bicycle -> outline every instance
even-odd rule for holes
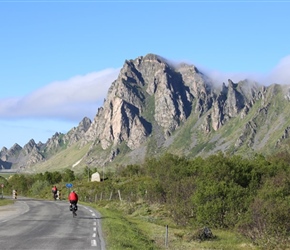
[[[53,199],[56,200],[57,200],[58,195],[56,194],[58,193],[53,193]]]
[[[70,211],[72,211],[73,218],[74,217],[78,216],[77,215],[76,213],[77,209],[77,205],[73,203],[72,205],[71,203]]]

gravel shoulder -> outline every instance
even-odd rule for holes
[[[4,221],[6,221],[16,217],[28,211],[29,209],[28,205],[25,202],[21,201],[15,201],[15,203],[10,205],[0,206],[0,223]]]

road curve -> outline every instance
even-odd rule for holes
[[[0,246],[1,250],[22,250],[26,249],[33,250],[92,250],[92,249],[105,250],[105,243],[102,237],[101,226],[101,217],[99,213],[89,207],[80,205],[77,213],[77,217],[73,218],[72,214],[69,210],[69,206],[68,202],[62,201],[49,201],[33,199],[18,199],[14,205],[0,207]]]

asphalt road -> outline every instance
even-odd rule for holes
[[[79,204],[78,206],[77,217],[73,218],[72,214],[69,210],[69,203],[64,201],[47,201],[32,199],[18,199],[14,205],[0,207],[0,250],[22,250],[26,249],[33,250],[93,250],[91,249],[105,250],[105,243],[102,237],[101,226],[101,216],[97,211]]]

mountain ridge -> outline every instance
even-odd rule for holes
[[[130,60],[126,60],[116,80],[112,82],[102,107],[98,108],[93,121],[86,117],[66,134],[56,133],[45,143],[35,143],[32,138],[22,149],[17,143],[10,149],[3,147],[0,153],[0,167],[5,168],[44,170],[51,170],[56,164],[61,168],[72,168],[76,169],[88,166],[105,166],[109,167],[118,164],[132,164],[142,162],[145,158],[168,152],[192,157],[208,155],[219,151],[235,154],[269,153],[283,147],[289,136],[290,118],[286,115],[290,110],[289,100],[290,96],[289,86],[274,84],[267,86],[245,79],[235,83],[229,79],[227,84],[216,82],[201,72],[193,65],[183,63],[174,65],[158,55],[149,54]],[[74,148],[73,152],[84,152],[78,159],[74,159],[69,163],[64,164],[51,160],[65,151],[69,156],[69,148]]]

